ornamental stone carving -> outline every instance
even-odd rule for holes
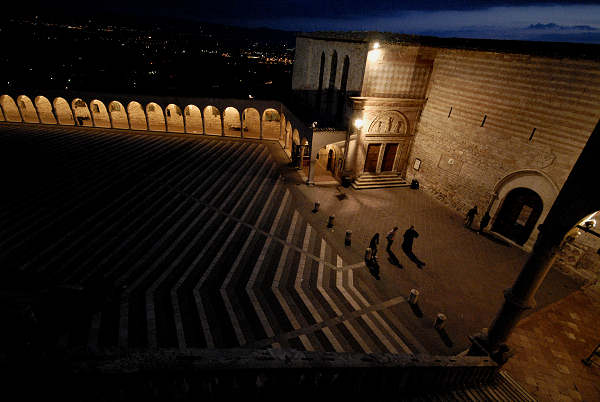
[[[408,126],[406,117],[401,114],[402,113],[391,111],[383,112],[377,115],[368,128],[368,134],[373,135],[405,135],[408,131]]]

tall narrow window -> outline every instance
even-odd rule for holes
[[[324,52],[322,52],[321,57],[320,66],[319,79],[318,90],[319,92],[322,91],[323,87],[323,79],[325,63],[325,56]]]
[[[342,72],[340,89],[341,93],[345,93],[347,88],[347,84],[349,72],[349,57],[345,55],[344,59]]]
[[[333,89],[335,88],[335,84],[337,68],[337,53],[338,52],[334,51],[332,56],[331,63],[330,75],[329,84],[329,89]]]

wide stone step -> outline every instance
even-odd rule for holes
[[[377,174],[367,173],[363,173],[362,175],[356,178],[352,184],[352,187],[356,189],[370,189],[379,188],[398,187],[409,186],[409,184],[401,177],[396,173],[385,173]]]

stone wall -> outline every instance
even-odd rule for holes
[[[348,78],[346,90],[352,92],[361,92],[368,47],[368,43],[345,41],[334,41],[301,37],[296,38],[296,53],[293,67],[292,90],[318,90],[322,54],[324,54],[324,64],[322,84],[322,90],[329,88],[333,52],[337,52],[337,67],[335,73],[335,89],[339,90],[341,86],[342,75],[345,57],[348,56],[349,63]]]
[[[409,175],[418,178],[424,189],[455,209],[464,212],[475,204],[482,210],[487,208],[494,194],[500,192],[503,180],[517,172],[535,173],[548,188],[561,188],[600,116],[600,62],[547,58],[477,51],[443,49],[438,51],[431,76],[426,102],[418,124],[409,165],[417,158],[422,161],[420,171],[409,170]],[[555,199],[541,194],[543,201],[545,214]],[[544,213],[538,222],[543,221]]]
[[[430,75],[433,67],[436,50],[417,46],[387,46],[370,50],[366,62],[366,69],[362,92],[362,96],[371,97],[422,99],[425,97]]]

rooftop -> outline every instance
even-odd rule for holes
[[[394,33],[389,32],[361,31],[338,32],[334,31],[301,32],[297,37],[334,41],[361,43],[367,43],[373,41],[378,41],[390,45],[419,45],[440,48],[487,51],[501,53],[521,54],[544,57],[595,60],[600,61],[600,45],[579,43],[522,41],[512,40],[474,39],[458,38],[444,38]]]

